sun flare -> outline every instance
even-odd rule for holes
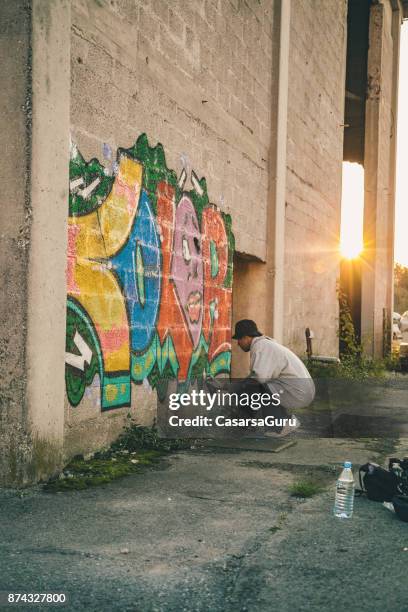
[[[342,185],[341,220],[340,243],[340,252],[343,257],[349,259],[353,259],[359,256],[363,249],[363,225],[364,203],[364,169],[360,164],[347,162],[343,162]]]

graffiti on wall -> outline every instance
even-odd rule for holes
[[[88,385],[99,375],[102,410],[131,405],[131,383],[141,384],[146,381],[161,394],[165,392],[169,379],[176,379],[179,387],[196,378],[230,371],[231,344],[232,267],[234,244],[230,218],[209,202],[206,181],[191,173],[192,189],[186,190],[187,174],[184,168],[180,177],[167,167],[162,144],[150,148],[146,135],[142,134],[131,149],[119,149],[112,171],[93,159],[87,163],[74,145],[71,152],[68,234],[67,288],[66,389],[70,405],[78,406]]]

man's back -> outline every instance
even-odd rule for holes
[[[279,390],[285,392],[284,404],[289,403],[292,408],[301,407],[308,404],[313,400],[315,392],[314,384],[306,367],[303,363],[291,350],[266,336],[253,337],[250,349],[250,376],[261,382],[267,382],[272,391],[276,391],[274,381],[278,382]]]
[[[261,336],[253,338],[250,349],[250,369],[257,379],[262,380],[268,380],[282,378],[310,378],[310,374],[303,363],[291,350],[275,341],[275,340],[266,336]]]

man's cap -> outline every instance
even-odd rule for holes
[[[232,338],[237,340],[245,336],[255,337],[262,336],[262,333],[258,329],[256,323],[252,320],[244,319],[237,322],[235,326],[235,332]]]

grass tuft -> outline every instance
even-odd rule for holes
[[[321,483],[317,482],[313,480],[300,480],[293,483],[290,487],[289,492],[292,497],[305,498],[309,498],[317,494],[321,493],[324,489]]]
[[[191,440],[170,440],[160,438],[155,427],[143,427],[131,422],[124,430],[108,450],[96,452],[91,458],[86,459],[81,455],[74,457],[58,476],[51,479],[43,485],[43,490],[47,492],[57,492],[73,490],[83,490],[90,487],[103,485],[122,477],[139,472],[144,468],[158,463],[162,457],[173,451],[191,447]]]

